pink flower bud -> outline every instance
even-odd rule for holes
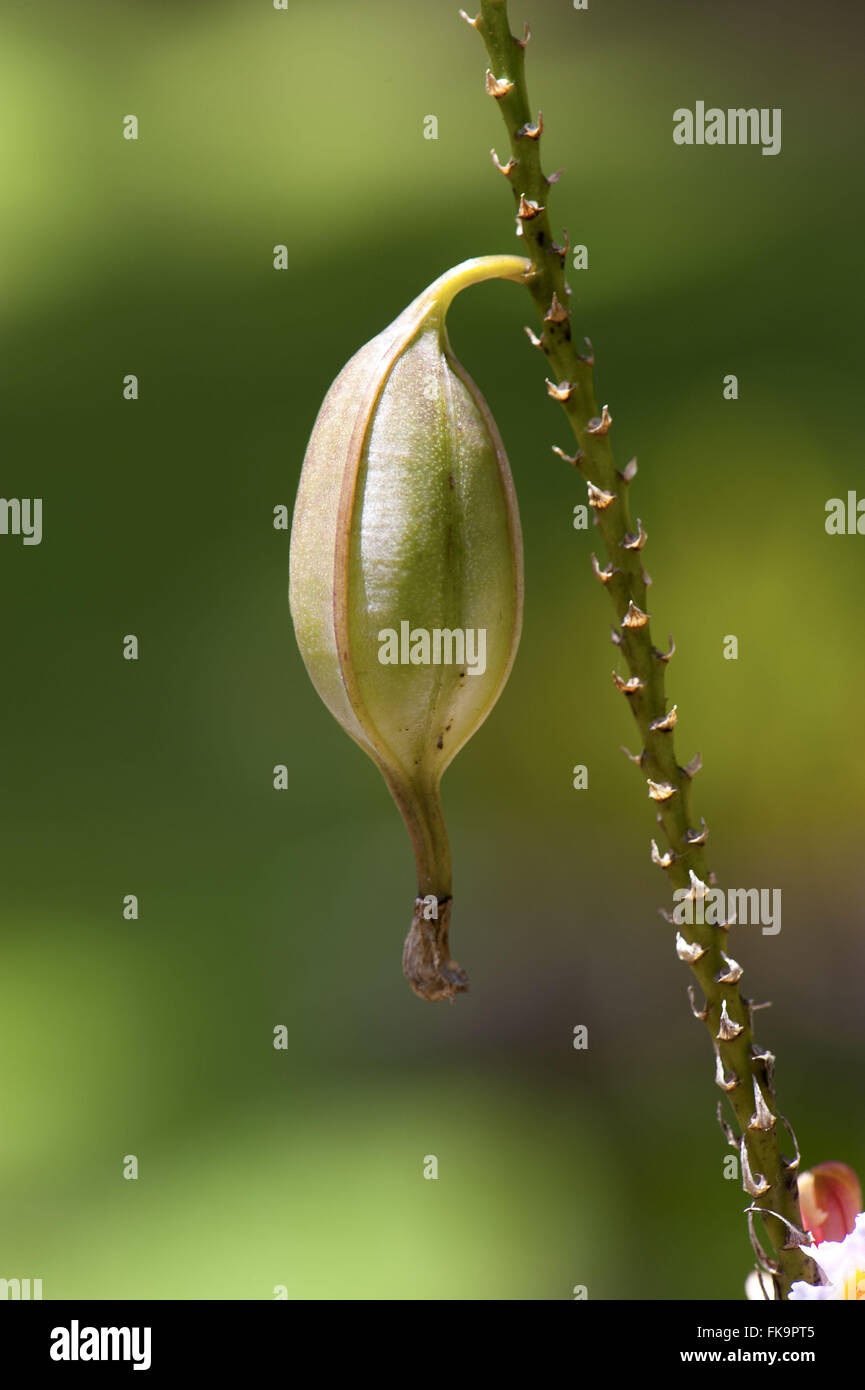
[[[798,1185],[801,1216],[805,1229],[811,1232],[816,1244],[826,1241],[840,1242],[853,1231],[857,1214],[862,1210],[862,1195],[859,1180],[852,1168],[842,1162],[830,1161],[818,1165],[800,1176]]]

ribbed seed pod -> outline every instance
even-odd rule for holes
[[[492,709],[510,672],[520,635],[523,595],[521,530],[511,474],[499,433],[481,393],[451,352],[445,325],[446,309],[460,288],[494,277],[524,280],[530,263],[510,255],[469,260],[439,278],[388,327],[356,353],[335,380],[322,404],[307,448],[293,520],[290,562],[290,607],[300,651],[317,692],[342,726],[377,763],[406,822],[417,862],[418,893],[402,963],[414,992],[429,1000],[448,999],[468,987],[463,969],[448,956],[452,865],[438,786],[444,770]]]

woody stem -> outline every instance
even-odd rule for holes
[[[524,71],[526,42],[511,35],[505,0],[482,0],[481,14],[470,22],[483,39],[489,58],[485,90],[497,102],[507,130],[510,152],[507,164],[492,156],[512,189],[522,250],[535,268],[528,285],[543,327],[541,336],[530,335],[549,363],[548,394],[564,408],[578,445],[571,461],[583,475],[607,555],[605,567],[592,562],[612,601],[617,616],[612,638],[628,670],[627,679],[614,672],[614,681],[627,700],[643,740],[638,762],[667,844],[663,855],[653,846],[653,858],[661,865],[674,889],[689,890],[693,907],[713,880],[706,865],[704,825],[697,829],[690,805],[692,780],[700,764],[697,758],[684,769],[676,758],[674,732],[678,712],[667,708],[664,674],[673,649],[663,654],[653,645],[647,603],[648,580],[641,559],[646,537],[640,522],[633,529],[628,496],[636,461],[620,472],[615,467],[610,440],[611,419],[606,406],[599,411],[593,383],[593,354],[578,352],[574,342],[565,272],[569,247],[554,242],[547,208],[555,178],[546,179],[540,163],[542,119],[529,110]],[[787,1298],[792,1281],[818,1282],[817,1267],[790,1238],[790,1229],[800,1225],[797,1185],[798,1152],[787,1158],[780,1152],[779,1129],[787,1124],[776,1107],[773,1056],[755,1045],[750,1002],[738,988],[742,969],[729,957],[729,928],[725,925],[682,925],[676,948],[702,988],[704,1002],[694,1012],[706,1023],[716,1056],[716,1081],[727,1094],[739,1131],[725,1130],[740,1154],[744,1189],[761,1214],[770,1245],[764,1247],[779,1298]]]

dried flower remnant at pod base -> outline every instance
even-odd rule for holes
[[[451,351],[445,323],[448,306],[458,291],[492,277],[523,281],[531,267],[519,256],[492,256],[470,260],[441,276],[346,364],[324,398],[306,452],[292,524],[289,599],[298,644],[313,685],[338,722],[378,765],[403,817],[414,848],[418,888],[402,966],[415,993],[428,1000],[449,1000],[467,988],[466,974],[449,953],[452,884],[450,852],[439,786],[445,769],[491,711],[507,679],[518,647],[524,603],[521,529],[512,479],[501,438],[482,394]],[[483,638],[483,661],[470,662],[467,650]]]

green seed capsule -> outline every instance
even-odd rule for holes
[[[333,383],[320,409],[306,452],[292,527],[289,598],[296,636],[307,670],[321,698],[343,727],[377,763],[404,818],[415,852],[419,890],[403,959],[403,968],[415,993],[429,1000],[450,998],[467,987],[466,975],[448,953],[452,865],[438,786],[444,770],[490,712],[507,679],[519,642],[523,597],[521,530],[511,474],[500,436],[484,399],[451,351],[445,325],[446,310],[458,290],[491,277],[525,280],[529,262],[501,255],[467,261],[433,282],[391,325],[356,353]]]

